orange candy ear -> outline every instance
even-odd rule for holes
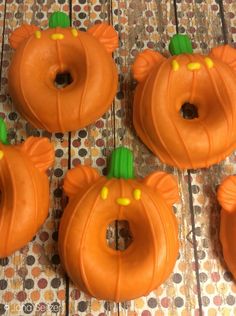
[[[236,176],[229,176],[222,182],[217,192],[217,198],[220,204],[224,210],[231,212],[236,211]]]
[[[99,40],[101,44],[105,47],[108,53],[112,53],[118,46],[118,35],[117,33],[112,26],[105,23],[101,23],[95,25],[88,30],[88,34],[89,33]]]
[[[28,155],[34,164],[36,168],[38,168],[40,171],[45,172],[48,168],[52,166],[54,162],[54,147],[50,142],[48,138],[38,137],[29,137],[23,144],[19,145],[19,149]]]
[[[39,28],[37,26],[33,25],[23,24],[11,33],[9,40],[10,46],[14,49],[16,49],[22,42],[23,41],[31,36],[35,31],[39,30]]]
[[[167,204],[171,206],[175,203],[179,201],[179,195],[177,182],[175,178],[171,175],[164,172],[154,172],[148,176],[144,179],[144,183],[148,186],[151,187],[161,193],[164,199],[166,200]]]
[[[140,82],[146,79],[146,78],[152,69],[164,61],[166,58],[161,55],[160,53],[152,51],[153,50],[146,49],[137,56],[133,65],[132,68],[133,75],[136,80]]]
[[[211,56],[213,56],[221,60],[226,63],[230,66],[236,71],[236,49],[235,49],[228,45],[223,45],[212,49],[210,55]]]
[[[97,180],[100,176],[96,170],[91,167],[87,166],[84,166],[78,165],[73,169],[69,170],[66,175],[64,181],[63,188],[67,196],[72,197],[76,194],[78,193],[78,191],[83,189],[87,186],[93,184],[95,180]]]

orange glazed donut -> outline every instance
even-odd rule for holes
[[[133,299],[147,294],[166,280],[174,267],[178,253],[178,228],[176,219],[172,209],[172,204],[179,200],[177,184],[174,178],[164,172],[155,172],[144,179],[134,180],[132,161],[132,153],[127,149],[122,147],[113,151],[110,171],[108,177],[100,176],[93,168],[86,166],[77,166],[66,174],[64,185],[64,189],[69,198],[69,202],[62,217],[59,230],[59,253],[65,269],[72,281],[84,292],[97,298],[119,302]],[[128,221],[132,236],[132,243],[123,251],[111,249],[108,245],[106,239],[106,229],[115,220]]]
[[[165,163],[182,169],[207,167],[222,160],[234,150],[236,145],[236,50],[227,45],[222,46],[212,49],[209,55],[192,54],[191,44],[186,36],[176,35],[170,43],[170,49],[174,56],[167,59],[157,52],[146,50],[138,55],[133,66],[133,73],[138,82],[135,94],[133,119],[135,128],[142,141]]]
[[[118,35],[112,27],[104,23],[93,26],[86,32],[77,31],[75,28],[69,27],[70,23],[69,18],[61,12],[56,12],[51,17],[49,23],[50,28],[42,32],[38,27],[24,24],[12,33],[10,39],[11,46],[16,50],[9,69],[9,91],[18,110],[33,126],[53,132],[73,131],[84,127],[93,122],[107,111],[116,93],[118,77],[116,68],[111,55],[118,45]]]
[[[1,234],[0,251],[0,259],[8,256],[28,243],[34,236],[47,217],[49,205],[49,182],[45,171],[54,163],[54,150],[52,145],[47,138],[29,137],[23,144],[17,145],[9,145],[0,143],[0,189],[1,193],[0,216],[0,230]],[[1,129],[3,124],[1,120]]]
[[[220,239],[222,246],[224,259],[229,269],[233,275],[236,280],[236,251],[234,243],[236,239],[236,176],[229,176],[222,182],[218,190],[217,195],[218,200],[221,206],[222,206],[220,220]]]

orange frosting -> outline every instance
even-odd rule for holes
[[[236,248],[234,244],[234,240],[236,239],[236,176],[229,176],[222,182],[218,190],[217,195],[218,200],[221,206],[222,206],[220,220],[220,239],[222,246],[224,259],[230,271],[233,275],[236,280]]]
[[[138,55],[133,66],[134,77],[139,81],[135,94],[133,119],[135,128],[140,138],[163,162],[181,169],[207,167],[222,160],[236,148],[236,73],[236,50],[227,45],[213,49],[208,56],[196,54],[181,54],[167,59],[158,53],[147,50]],[[196,107],[197,115],[192,119],[185,119],[180,112],[182,106],[187,103]]]
[[[33,126],[53,132],[59,132],[77,130],[93,122],[107,111],[115,95],[117,87],[117,71],[111,55],[118,44],[118,35],[112,27],[103,23],[94,26],[86,32],[82,32],[70,27],[64,28],[58,27],[40,31],[37,27],[24,24],[13,32],[10,38],[10,44],[16,50],[9,69],[9,90],[15,105],[22,116],[28,120]],[[66,75],[70,76],[65,87],[60,87],[55,83],[57,75]]]
[[[29,137],[22,145],[4,145],[0,144],[0,189],[1,193],[0,212],[0,230],[1,234],[0,251],[0,258],[6,257],[10,255],[15,251],[27,244],[34,236],[47,217],[49,205],[49,185],[48,178],[45,172],[54,162],[54,152],[53,147],[46,138]]]
[[[178,253],[178,228],[176,219],[171,208],[172,204],[178,200],[178,191],[175,179],[171,176],[163,172],[156,172],[141,180],[108,178],[99,176],[95,170],[86,166],[78,166],[68,172],[65,178],[64,185],[65,192],[69,197],[69,202],[62,216],[59,231],[59,252],[64,268],[73,282],[84,292],[97,298],[119,302],[133,299],[140,296],[146,295],[165,281],[173,269]],[[122,251],[109,248],[106,241],[106,228],[115,220],[124,220],[129,222],[132,236],[132,242],[126,250]]]

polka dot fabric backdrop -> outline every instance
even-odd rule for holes
[[[132,125],[132,105],[134,89],[136,84],[131,75],[131,65],[137,53],[146,48],[156,49],[168,57],[168,44],[170,37],[178,31],[190,35],[195,50],[204,53],[214,46],[225,41],[232,43],[235,39],[236,20],[235,15],[236,3],[231,0],[224,0],[224,12],[220,1],[200,0],[177,0],[175,6],[174,1],[134,0],[108,0],[51,1],[39,0],[9,0],[4,2],[0,0],[1,74],[0,99],[0,115],[5,119],[8,126],[11,143],[22,142],[28,135],[42,135],[47,137],[54,143],[56,160],[54,167],[49,173],[50,189],[50,214],[42,228],[30,243],[10,257],[0,260],[0,315],[56,315],[89,316],[122,315],[137,316],[166,315],[170,316],[235,315],[235,298],[236,287],[224,264],[218,238],[219,220],[219,208],[215,196],[217,186],[225,175],[235,173],[236,159],[234,154],[221,164],[205,170],[182,172],[161,163],[141,142],[136,135]],[[174,271],[165,284],[148,295],[129,302],[117,303],[97,300],[86,295],[73,286],[65,275],[57,251],[58,228],[65,203],[65,198],[62,191],[62,180],[67,170],[78,164],[92,165],[102,174],[106,173],[107,160],[113,148],[120,145],[127,146],[134,151],[136,175],[142,177],[155,170],[163,170],[174,174],[178,180],[181,199],[181,203],[175,205],[174,210],[179,222],[180,251]],[[112,24],[119,35],[119,47],[113,54],[119,73],[119,82],[116,96],[109,111],[88,127],[72,133],[59,133],[53,134],[32,128],[16,111],[8,92],[7,71],[13,53],[8,42],[9,33],[24,22],[37,24],[42,28],[47,28],[49,15],[56,10],[67,12],[72,18],[72,26],[84,31],[95,23],[105,21]],[[108,244],[114,248],[116,236],[119,236],[119,246],[123,247],[130,241],[129,232],[125,223],[121,223],[116,233],[114,224],[107,231]]]
[[[39,1],[35,2],[31,1],[8,1],[2,5],[2,23],[4,27],[4,32],[2,40],[1,86],[0,97],[0,114],[5,120],[7,124],[11,143],[17,143],[22,141],[31,135],[48,137],[55,146],[55,161],[54,168],[50,170],[49,176],[50,186],[50,214],[40,231],[28,245],[8,258],[0,260],[0,315],[45,315],[58,314],[65,315],[65,293],[66,289],[64,273],[61,267],[57,249],[57,234],[59,222],[62,212],[62,192],[61,187],[62,179],[67,170],[68,162],[68,134],[52,134],[45,131],[40,131],[35,129],[22,119],[16,111],[8,93],[7,76],[8,68],[13,52],[9,45],[8,39],[10,32],[23,23],[33,23],[42,27],[46,27],[48,23],[48,17],[50,13],[56,10],[68,10],[68,4],[65,6],[59,3]]]

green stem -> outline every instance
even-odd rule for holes
[[[173,55],[177,55],[186,53],[191,54],[193,53],[193,50],[191,42],[188,36],[186,35],[179,34],[175,34],[171,39],[169,46],[169,50],[172,56]]]
[[[133,179],[134,177],[133,157],[133,153],[127,148],[123,147],[119,147],[112,152],[109,170],[107,178],[116,178],[121,179],[119,178],[128,179]]]
[[[3,118],[0,117],[0,142],[3,144],[7,145],[9,144],[8,137],[7,128],[5,123],[3,119]]]
[[[54,28],[58,27],[65,28],[70,27],[70,19],[68,15],[63,12],[61,12],[57,11],[52,14],[49,19],[49,28]]]

